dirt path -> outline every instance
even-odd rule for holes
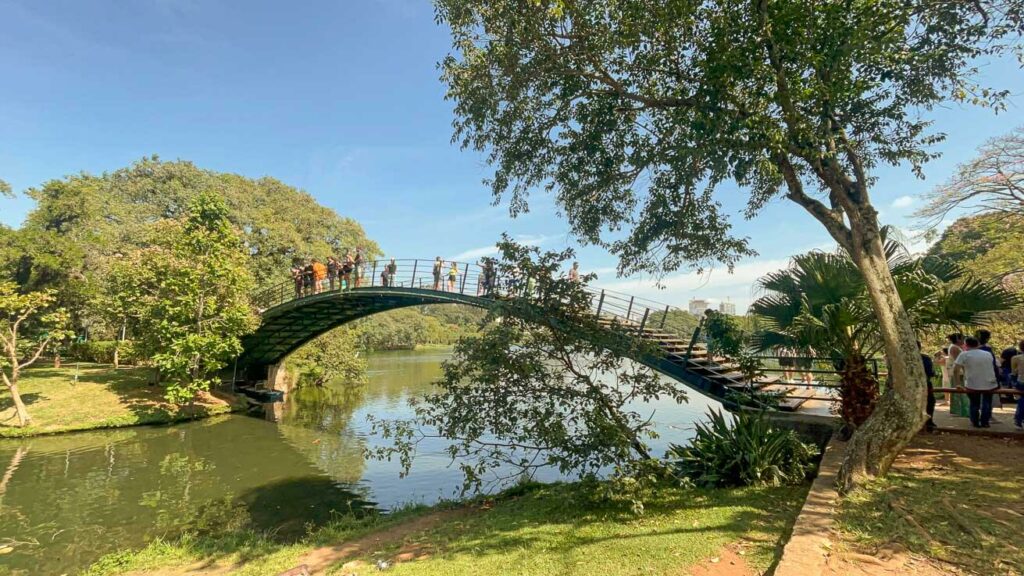
[[[296,565],[305,566],[310,575],[322,574],[326,569],[351,558],[365,557],[381,549],[399,545],[399,550],[384,560],[391,563],[398,563],[428,558],[434,551],[429,547],[410,540],[410,536],[429,530],[472,513],[470,508],[457,508],[459,509],[439,511],[374,532],[363,537],[334,546],[328,546],[315,549],[301,557]],[[366,566],[363,562],[355,560],[343,565],[340,574],[350,574]]]

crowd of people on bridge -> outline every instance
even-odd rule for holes
[[[428,276],[422,261],[417,263],[422,271],[417,275],[416,267],[406,271],[408,278],[399,281],[399,265],[393,257],[384,264],[369,261],[362,247],[353,250],[346,250],[343,257],[328,256],[325,260],[310,258],[295,261],[291,269],[295,298],[320,294],[326,291],[348,290],[369,284],[387,288],[404,286],[422,288],[430,287],[436,291],[465,293],[471,277],[476,276],[475,295],[480,296],[489,295],[500,289],[506,293],[533,292],[535,284],[533,279],[522,274],[513,266],[499,283],[495,259],[488,257],[482,258],[472,270],[468,264],[461,265],[454,260],[446,261],[439,256],[435,258]],[[579,264],[575,261],[565,276],[570,280],[580,282]],[[370,276],[380,268],[379,284],[368,278],[368,267]]]

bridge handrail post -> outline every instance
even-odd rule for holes
[[[634,302],[635,296],[631,296],[625,317],[625,319],[628,323],[631,319],[631,312]]]
[[[665,324],[670,310],[670,306],[666,304],[665,310],[662,317],[659,328],[660,330],[664,330]]]
[[[374,260],[371,275],[371,285],[369,286],[373,287],[376,278],[377,260]]]
[[[415,280],[418,263],[418,259],[416,259],[415,261],[414,259],[414,264],[411,278],[409,287],[414,289],[415,285]]]
[[[464,266],[464,270],[461,282],[460,290],[460,294],[465,294],[465,288],[466,282],[468,275],[468,269],[469,265],[467,262]]]
[[[598,305],[596,311],[596,316],[599,317],[602,309],[605,297],[605,292],[602,288],[600,295]]]
[[[639,328],[638,332],[642,335],[651,309],[645,307],[643,316]]]

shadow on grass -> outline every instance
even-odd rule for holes
[[[905,451],[888,476],[853,493],[845,500],[838,517],[841,528],[861,547],[871,550],[893,543],[906,547],[912,551],[956,565],[970,573],[983,574],[1024,573],[1024,551],[1012,544],[1019,540],[1024,520],[1024,443],[994,439],[948,435],[920,438]]]
[[[633,515],[627,502],[594,501],[591,489],[571,485],[539,485],[498,497],[492,509],[480,510],[480,500],[467,505],[471,513],[459,517],[458,525],[441,524],[414,538],[433,550],[431,555],[466,555],[479,558],[522,550],[536,550],[543,553],[567,554],[580,547],[637,539],[673,537],[671,544],[651,544],[652,549],[677,550],[696,543],[709,531],[715,531],[728,542],[741,540],[778,552],[807,487],[722,490],[681,490],[667,487],[649,501],[644,516]],[[308,479],[283,482],[255,489],[227,504],[235,520],[206,531],[198,538],[188,540],[194,554],[209,566],[229,557],[246,562],[257,561],[300,539],[311,547],[320,544],[337,545],[371,531],[424,512],[424,508],[398,513],[395,519],[375,513],[363,495],[334,486],[336,496],[324,501],[323,495],[332,493],[326,486],[311,486]],[[383,551],[403,543],[384,540],[377,544]],[[687,511],[686,522],[678,522],[667,517]],[[243,510],[245,521],[240,525],[235,515]],[[294,516],[282,515],[282,508],[290,508]],[[322,526],[320,534],[310,529]]]

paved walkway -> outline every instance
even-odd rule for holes
[[[1024,434],[1015,428],[1013,420],[1015,408],[1014,404],[1004,402],[1001,408],[993,408],[993,418],[990,429],[978,429],[971,427],[969,419],[965,417],[950,415],[948,403],[938,402],[935,409],[934,420],[940,430],[945,431],[964,433],[973,433],[989,435]]]

